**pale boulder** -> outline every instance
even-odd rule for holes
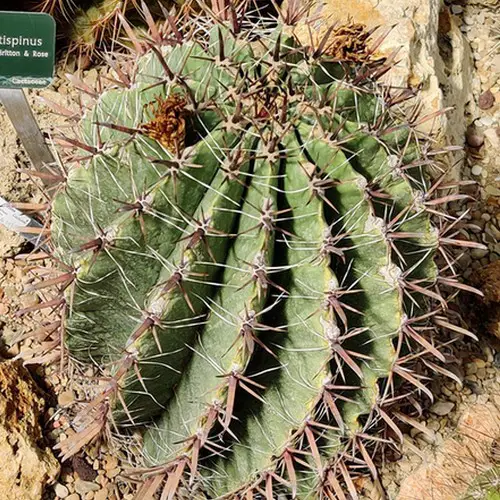
[[[0,492],[8,492],[8,498],[28,500],[38,500],[42,498],[45,485],[53,482],[58,476],[60,466],[49,447],[44,443],[40,422],[45,403],[36,385],[25,368],[21,364],[16,362],[5,361],[0,363]]]
[[[396,500],[456,500],[463,496],[468,486],[479,473],[493,467],[491,452],[493,444],[500,438],[500,423],[498,416],[500,408],[494,404],[489,402],[485,404],[476,404],[466,409],[460,419],[454,435],[450,436],[435,452],[433,457],[423,463],[401,483],[400,490]]]
[[[398,87],[421,88],[420,96],[425,114],[431,114],[449,107],[454,108],[447,113],[425,123],[424,130],[433,134],[441,144],[463,145],[466,127],[464,118],[465,108],[471,96],[472,62],[470,50],[459,28],[456,18],[440,0],[318,0],[310,13],[315,29],[311,30],[302,26],[298,28],[297,34],[305,43],[309,42],[311,32],[318,36],[325,32],[329,25],[345,23],[350,21],[363,23],[370,28],[380,26],[379,33],[389,32],[379,51],[385,55],[397,51],[397,63],[385,78],[388,83]],[[455,161],[461,153],[456,153]],[[454,176],[459,174],[456,170]]]

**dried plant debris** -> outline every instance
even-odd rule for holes
[[[370,49],[369,39],[370,34],[365,25],[358,23],[353,23],[348,25],[340,26],[332,31],[326,47],[326,53],[339,61],[346,61],[360,63],[366,62],[372,59],[373,55]]]
[[[472,280],[475,286],[483,292],[484,296],[484,300],[478,301],[474,306],[473,316],[476,320],[476,325],[484,325],[486,331],[490,334],[500,339],[500,261],[496,260],[478,271],[474,276]]]
[[[150,121],[141,125],[140,128],[146,131],[147,135],[161,144],[171,152],[180,152],[184,149],[186,130],[186,122],[185,113],[186,99],[178,94],[174,94],[164,99],[160,96],[153,102],[146,104],[150,115]]]

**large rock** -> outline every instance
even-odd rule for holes
[[[455,500],[462,497],[476,476],[494,466],[493,458],[491,453],[494,444],[500,437],[500,422],[498,418],[500,407],[493,403],[489,402],[484,404],[477,404],[467,408],[460,419],[454,435],[444,441],[443,445],[436,450],[434,454],[402,482],[397,500]]]
[[[7,498],[27,500],[38,500],[42,498],[43,490],[46,484],[54,481],[59,473],[59,464],[50,449],[44,444],[40,422],[45,402],[39,394],[39,390],[27,371],[19,362],[0,362],[0,498]]]
[[[370,28],[381,26],[379,33],[389,32],[380,50],[383,54],[388,54],[396,50],[398,63],[387,75],[388,82],[396,86],[420,88],[424,114],[430,114],[448,107],[454,107],[447,115],[440,116],[425,123],[425,131],[431,131],[441,144],[463,144],[465,131],[465,106],[471,95],[472,63],[470,51],[454,17],[440,0],[318,0],[311,12],[313,18],[317,17],[312,30],[303,28],[299,31],[299,36],[305,40],[309,40],[311,31],[317,36],[321,36],[331,24],[345,23],[351,21],[363,23]]]

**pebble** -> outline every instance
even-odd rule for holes
[[[492,90],[487,90],[480,95],[478,99],[478,105],[480,109],[485,110],[489,109],[494,106],[495,101],[495,97],[491,91]]]
[[[67,406],[71,405],[74,401],[75,399],[74,394],[72,390],[67,390],[59,394],[58,399],[58,404],[61,406]]]
[[[73,468],[80,478],[85,481],[92,481],[97,477],[97,472],[88,464],[86,460],[78,456],[74,456],[72,462]]]
[[[483,170],[481,166],[476,164],[472,167],[471,172],[473,175],[477,176],[481,175],[482,171]]]
[[[469,127],[467,130],[466,135],[466,139],[467,143],[470,147],[477,148],[481,147],[484,143],[484,135],[476,131],[473,127]]]
[[[496,55],[493,59],[492,62],[492,66],[493,66],[495,71],[500,71],[500,55]]]
[[[463,7],[459,5],[452,5],[451,8],[452,13],[456,15],[461,14],[463,11]]]
[[[427,428],[432,430],[433,431],[439,431],[440,429],[440,425],[439,421],[433,420],[427,423]]]
[[[67,487],[69,485],[66,483],[73,483],[75,479],[73,475],[73,474],[68,471],[63,469],[63,471],[60,477],[61,481],[62,480]]]
[[[471,250],[471,254],[472,258],[479,260],[488,255],[489,251],[489,249],[487,249],[475,248]]]
[[[413,438],[414,438],[422,432],[416,428],[412,427],[409,432],[410,436]]]
[[[107,471],[112,470],[117,468],[118,464],[118,460],[116,456],[110,455],[105,458],[104,469],[105,470]]]
[[[482,405],[488,402],[490,397],[489,394],[481,394],[483,395],[478,395],[477,399],[477,403],[481,405]]]
[[[430,411],[435,414],[439,416],[444,416],[451,412],[455,405],[453,402],[441,401],[439,401],[435,403],[435,404],[431,406]]]
[[[443,439],[440,433],[429,430],[429,432],[420,434],[417,438],[417,441],[422,442],[428,444],[434,444],[438,445],[438,444],[442,443]]]
[[[85,495],[87,493],[91,491],[93,492],[99,490],[100,488],[101,487],[97,484],[89,481],[84,481],[78,478],[75,482],[75,491],[81,495]]]
[[[100,490],[94,493],[94,500],[107,500],[108,498],[108,492],[107,488],[104,488]]]
[[[494,238],[500,241],[500,229],[496,228],[493,224],[488,224],[486,228],[486,231],[488,231],[492,234]]]
[[[66,500],[80,500],[80,495],[76,494],[78,493],[74,493],[70,495],[69,495]]]
[[[69,491],[67,487],[59,483],[56,483],[54,487],[54,491],[57,496],[62,499],[66,499],[69,495]]]
[[[467,395],[468,394],[480,394],[483,392],[481,387],[478,383],[474,381],[466,380]]]
[[[7,353],[11,356],[17,356],[20,352],[20,345],[21,344],[17,343],[8,348]]]
[[[446,396],[450,396],[452,393],[447,387],[443,386],[441,388],[441,392]]]
[[[479,358],[475,358],[477,359],[474,359],[474,362],[478,368],[485,368],[486,366],[486,362],[483,360]]]
[[[20,299],[20,303],[21,307],[25,308],[38,304],[40,301],[38,296],[31,294],[23,294]]]
[[[85,83],[91,87],[95,87],[98,79],[98,70],[95,68],[93,68],[87,71],[83,78],[85,82]]]
[[[480,122],[483,126],[488,127],[492,126],[494,124],[494,120],[493,118],[488,116],[485,116],[480,119]]]
[[[446,428],[448,424],[449,420],[447,418],[443,418],[439,420],[440,426],[440,430],[442,430]]]
[[[18,293],[15,286],[14,286],[9,285],[5,286],[3,291],[5,296],[6,297],[12,299],[17,298],[19,294]]]
[[[476,373],[477,373],[478,365],[477,367],[476,363],[470,362],[465,365],[465,370],[467,375],[472,375]]]
[[[118,466],[117,468],[110,470],[106,472],[106,476],[111,479],[115,477],[119,474],[120,474],[121,470]]]
[[[485,129],[484,135],[488,142],[490,147],[497,149],[500,147],[500,138],[498,134],[498,129],[491,128],[486,130]]]

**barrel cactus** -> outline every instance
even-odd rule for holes
[[[138,58],[134,73],[119,86],[104,91],[81,121],[81,140],[66,139],[82,151],[77,164],[69,169],[51,207],[51,246],[64,272],[55,280],[63,295],[49,304],[63,309],[61,336],[71,358],[81,365],[99,365],[106,375],[94,400],[78,415],[77,434],[60,445],[66,458],[97,436],[109,422],[122,429],[139,427],[144,430],[144,481],[138,499],[162,488],[164,498],[275,498],[356,497],[358,475],[377,474],[373,456],[383,443],[403,439],[398,424],[413,421],[395,408],[399,386],[410,386],[410,393],[427,392],[423,367],[445,373],[436,327],[467,333],[447,320],[440,286],[461,288],[450,265],[439,272],[434,255],[449,245],[469,245],[454,235],[454,223],[433,225],[430,218],[442,215],[440,205],[463,195],[446,193],[442,177],[433,183],[426,170],[437,161],[429,140],[416,131],[422,119],[402,105],[410,92],[390,92],[376,81],[391,65],[376,55],[365,31],[359,26],[330,29],[313,45],[300,43],[290,25],[299,18],[293,4],[272,27],[245,26],[233,14],[196,21],[196,29],[173,28],[167,46],[152,46]]]

